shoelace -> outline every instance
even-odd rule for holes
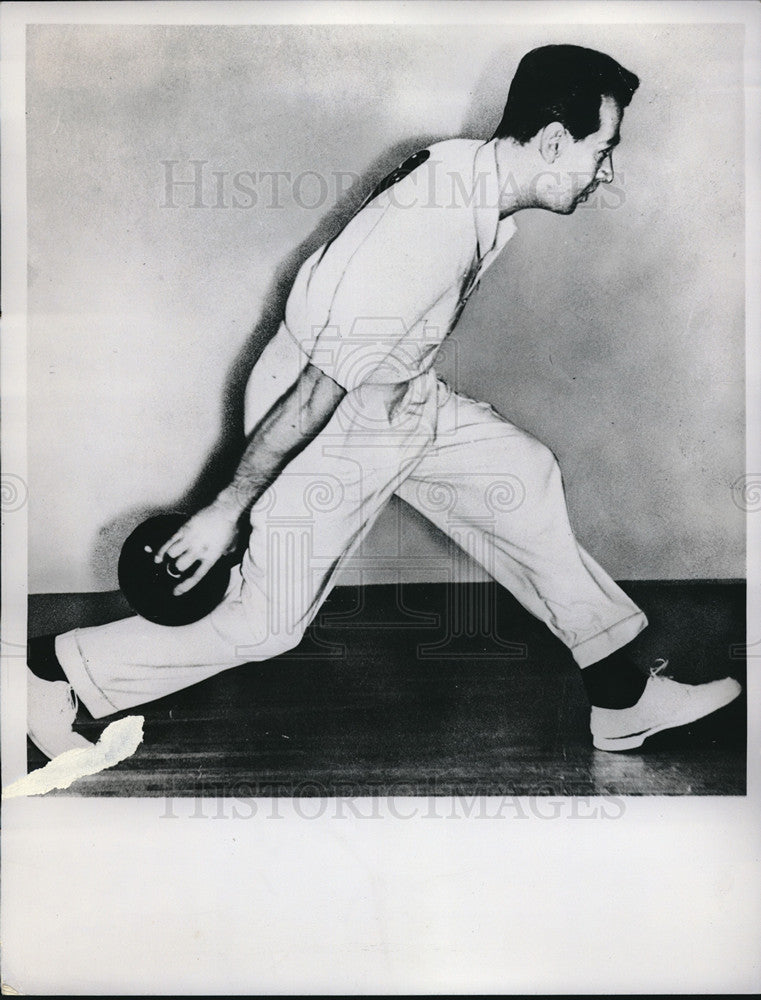
[[[655,665],[650,668],[650,677],[658,677],[665,669],[668,666],[669,660],[665,658],[660,658],[655,661]]]

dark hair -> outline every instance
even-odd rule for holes
[[[600,126],[599,114],[602,96],[612,97],[622,110],[628,106],[639,84],[638,77],[624,68],[609,56],[594,50],[572,45],[549,45],[532,50],[521,59],[511,85],[502,119],[493,138],[512,137],[523,145],[549,123],[557,121],[564,125],[577,141],[598,130]]]

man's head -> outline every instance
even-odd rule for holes
[[[532,192],[534,204],[567,215],[600,184],[613,180],[612,151],[619,140],[621,118],[639,84],[638,78],[607,55],[590,49],[568,45],[550,45],[533,50],[522,58],[511,85],[503,117],[493,138],[509,140],[536,153],[537,169]]]

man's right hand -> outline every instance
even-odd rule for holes
[[[179,583],[173,592],[176,597],[187,592],[201,580],[218,560],[233,550],[238,536],[238,513],[229,511],[217,504],[212,503],[189,519],[162,547],[155,556],[155,562],[161,562],[164,558],[172,559],[178,573],[184,573],[197,562],[198,564],[191,576]]]

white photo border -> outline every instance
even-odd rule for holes
[[[23,798],[3,802],[2,912],[4,989],[40,994],[85,993],[516,993],[754,992],[761,986],[757,939],[761,876],[758,870],[761,703],[755,660],[748,659],[748,793],[742,797],[628,797],[624,814],[611,823],[590,803],[564,806],[556,822],[544,822],[527,801],[502,818],[431,823],[427,799],[382,804],[376,823],[282,800],[219,815],[194,800]],[[737,23],[746,25],[746,173],[747,473],[761,471],[761,294],[758,281],[761,180],[761,8],[750,2],[492,3],[17,3],[2,8],[2,329],[2,472],[26,482],[26,254],[24,116],[24,36],[27,23],[469,23],[480,17],[494,21],[676,24]],[[25,687],[21,665],[26,632],[26,516],[23,508],[2,517],[2,738],[4,787],[26,773]],[[761,514],[747,515],[749,646],[761,644]]]

